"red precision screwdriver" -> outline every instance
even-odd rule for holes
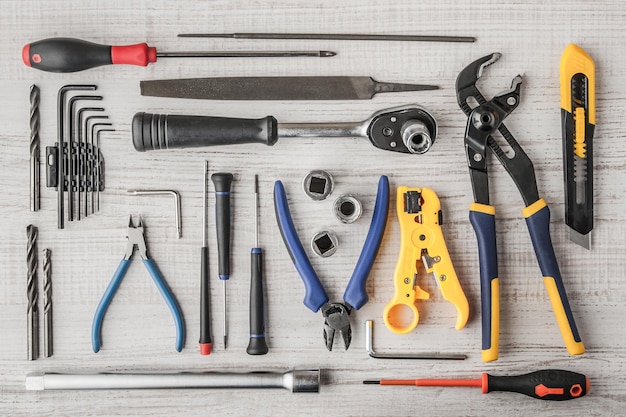
[[[474,387],[481,387],[484,394],[494,391],[502,391],[515,392],[539,399],[557,401],[569,400],[584,396],[590,390],[590,383],[586,375],[564,370],[539,370],[528,374],[513,376],[493,376],[483,372],[481,379],[470,380],[460,379],[426,379],[404,380],[371,380],[363,381],[364,384],[395,385],[434,386],[455,387],[465,386]]]
[[[145,43],[132,45],[118,46],[103,45],[72,38],[50,38],[31,43],[24,46],[22,52],[22,58],[25,65],[48,72],[67,73],[80,71],[105,65],[118,64],[125,64],[141,66],[146,66],[160,58],[188,58],[209,57],[218,58],[241,57],[330,57],[335,56],[336,52],[323,51],[241,51],[223,52],[219,51],[197,52],[157,52],[155,47],[150,47]]]

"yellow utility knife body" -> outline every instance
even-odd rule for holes
[[[570,229],[570,240],[590,250],[591,232],[593,228],[593,136],[596,122],[595,111],[595,63],[584,50],[573,44],[569,44],[564,50],[560,65],[561,114],[564,167],[565,193],[565,220]]]
[[[383,316],[387,328],[396,334],[405,334],[415,329],[419,320],[419,314],[415,304],[417,300],[429,299],[429,294],[418,285],[418,264],[422,262],[427,273],[432,274],[443,297],[454,305],[457,311],[456,330],[462,329],[467,322],[469,315],[469,304],[460,284],[449,255],[441,229],[442,217],[440,202],[434,191],[427,188],[410,188],[403,186],[397,188],[397,212],[401,230],[401,244],[399,256],[394,275],[394,296],[385,308]]]

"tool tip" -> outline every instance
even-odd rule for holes
[[[227,347],[228,337],[227,335],[224,335],[224,348],[226,351]]]
[[[380,385],[380,380],[364,380],[363,383],[364,384],[376,385]]]
[[[337,53],[332,51],[320,51],[320,57],[332,57],[337,55]]]
[[[573,229],[569,228],[569,237],[571,241],[579,245],[588,250],[590,250],[591,246],[591,232],[590,232],[586,234],[582,234]]]

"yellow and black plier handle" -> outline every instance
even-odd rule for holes
[[[494,53],[479,59],[464,69],[457,78],[457,101],[468,118],[464,142],[475,201],[470,208],[470,219],[477,236],[479,251],[483,336],[482,341],[483,361],[494,361],[498,356],[499,306],[499,290],[495,225],[495,207],[489,204],[489,192],[486,156],[489,148],[509,174],[518,188],[526,206],[523,211],[534,249],[563,339],[570,354],[575,355],[584,353],[584,347],[576,326],[563,283],[549,233],[550,213],[545,201],[539,198],[533,165],[530,159],[502,122],[519,105],[521,80],[520,75],[514,78],[511,89],[487,101],[476,87],[476,82],[486,67],[499,59],[500,54]],[[510,158],[492,137],[496,130],[500,132],[514,152]],[[470,97],[480,105],[472,109],[469,104]]]

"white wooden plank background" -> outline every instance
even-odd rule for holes
[[[626,400],[624,300],[626,294],[624,250],[626,246],[624,110],[626,106],[625,7],[622,1],[409,2],[353,1],[50,1],[0,1],[0,191],[0,231],[0,414],[13,416],[160,415],[564,415],[621,415]],[[328,260],[312,259],[332,299],[341,297],[370,222],[377,178],[388,174],[392,185],[427,186],[439,192],[445,214],[445,235],[453,261],[471,305],[471,318],[464,331],[454,331],[455,312],[427,279],[422,282],[433,298],[420,304],[421,322],[413,333],[398,337],[384,327],[381,314],[393,291],[392,276],[400,241],[393,201],[387,231],[367,286],[370,300],[353,318],[353,343],[349,350],[326,351],[321,340],[321,318],[302,306],[303,288],[284,247],[274,219],[271,187],[276,179],[284,180],[298,229],[305,240],[322,227],[333,228],[341,240],[339,251]],[[466,118],[456,104],[454,82],[459,71],[471,61],[496,50],[504,55],[490,70],[482,87],[489,95],[506,89],[516,74],[524,76],[521,104],[506,123],[534,161],[540,191],[552,208],[552,236],[576,320],[588,351],[581,357],[568,357],[556,326],[521,214],[522,199],[498,164],[492,164],[492,199],[497,208],[502,307],[500,361],[484,365],[480,359],[480,297],[476,241],[466,213],[472,199],[462,142]],[[441,131],[434,147],[423,157],[380,152],[361,140],[306,139],[281,141],[272,148],[257,146],[137,153],[131,145],[130,120],[136,111],[245,117],[275,116],[281,122],[362,120],[377,110],[416,101],[436,115]],[[69,82],[96,82],[117,131],[104,137],[102,146],[108,169],[100,213],[63,230],[56,229],[56,192],[43,188],[41,212],[29,213],[28,91],[33,82],[41,87],[41,149],[56,141],[56,90]],[[564,221],[558,74],[560,54],[567,43],[579,43],[597,63],[597,120],[595,151],[596,220],[591,252],[570,243]],[[247,75],[368,75],[382,81],[433,83],[442,87],[439,91],[380,95],[368,102],[227,102],[162,99],[139,96],[138,80],[182,77]],[[285,391],[143,391],[27,392],[23,381],[28,372],[275,370],[309,367],[324,369],[320,394],[290,394]],[[70,75],[42,73],[23,66],[20,57],[22,44],[51,36],[68,36],[115,44],[148,42],[161,50],[222,49],[328,49],[340,53],[333,59],[163,60],[147,68],[107,67]],[[199,300],[199,249],[201,241],[203,161],[208,159],[212,171],[234,171],[233,275],[229,283],[230,345],[225,352],[221,340],[221,290],[217,281],[214,219],[210,220],[214,353],[206,358],[198,354]],[[539,402],[516,394],[495,393],[483,397],[477,389],[362,386],[363,378],[476,377],[479,373],[512,374],[550,367],[570,369],[589,375],[593,388],[586,398],[564,403]],[[170,315],[141,265],[132,266],[105,319],[102,352],[93,354],[89,338],[93,311],[124,250],[124,232],[129,214],[144,215],[150,252],[180,302],[186,320],[187,340],[182,354],[173,351],[174,330]],[[39,247],[53,250],[55,355],[48,359],[26,361],[26,224],[39,226]],[[271,31],[465,35],[478,37],[476,44],[311,41],[177,40],[177,32],[212,32]],[[261,175],[261,244],[266,252],[268,355],[254,358],[245,353],[248,335],[249,250],[253,242],[253,174]],[[300,180],[312,169],[326,169],[336,177],[335,196],[348,192],[357,195],[365,205],[364,218],[353,225],[339,225],[331,213],[332,200],[314,204],[301,193]],[[440,351],[468,353],[465,362],[373,360],[365,354],[362,321],[374,318],[377,350],[399,352]],[[174,188],[182,195],[183,238],[177,241],[170,199],[125,196],[128,188]]]

